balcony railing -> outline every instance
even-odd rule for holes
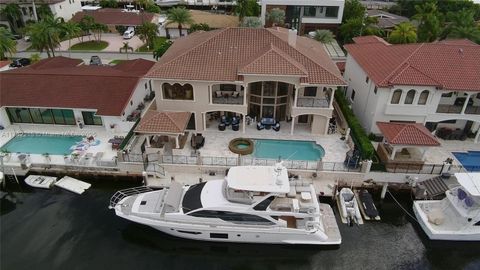
[[[243,103],[243,98],[242,96],[236,97],[230,96],[226,96],[224,97],[213,97],[212,99],[212,103],[215,104],[225,104],[238,105],[242,105]]]
[[[463,106],[455,105],[438,105],[436,113],[449,113],[460,114],[462,110]],[[465,114],[480,114],[480,106],[473,106],[471,105],[466,107]]]
[[[297,107],[305,107],[324,108],[328,108],[329,106],[329,100],[326,98],[298,98],[297,103]]]

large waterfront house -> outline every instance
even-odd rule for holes
[[[62,57],[55,57],[42,60],[30,66],[6,71],[0,73],[1,90],[0,95],[0,125],[5,128],[13,124],[29,124],[58,125],[67,127],[78,126],[82,128],[90,126],[102,126],[108,131],[127,133],[132,128],[135,118],[140,117],[140,110],[146,96],[151,97],[151,86],[148,79],[142,78],[155,62],[140,59],[125,61],[115,66],[102,66],[84,65],[81,60]]]
[[[299,124],[313,134],[326,134],[333,111],[333,96],[337,87],[346,85],[338,69],[326,53],[322,44],[311,39],[297,36],[296,32],[281,28],[258,29],[248,28],[226,28],[207,32],[198,32],[176,40],[172,46],[147,74],[146,78],[151,79],[156,95],[156,107],[164,111],[189,112],[192,116],[186,128],[200,132],[208,129],[216,130],[220,118],[224,116],[231,118],[235,116],[240,119],[239,130],[245,132],[245,125],[255,121],[260,122],[263,118],[267,121],[279,122],[283,129],[290,129],[292,134]]]
[[[278,8],[285,11],[285,23],[287,27],[297,29],[299,34],[303,35],[318,29],[329,29],[336,30],[341,23],[342,22],[343,12],[345,1],[343,0],[279,0],[261,0],[261,16],[262,24],[266,26],[271,26],[271,22],[268,21],[268,12],[274,8]]]
[[[34,1],[38,10],[39,5],[44,4],[48,6],[55,17],[61,17],[67,20],[71,19],[75,13],[81,11],[81,0],[42,0],[38,1],[28,0],[20,0],[22,1],[14,0],[0,0],[0,10],[6,5],[10,3],[14,3],[18,4],[21,10],[22,15],[21,19],[24,23],[31,20],[35,20],[35,11],[33,5]],[[8,27],[8,22],[6,18],[0,17],[0,24],[7,25]]]
[[[407,44],[403,45],[392,45],[380,38],[372,36],[354,38],[355,43],[344,46],[348,53],[344,77],[349,85],[346,92],[347,99],[351,102],[353,111],[360,120],[367,133],[381,133],[376,122],[400,122],[421,123],[431,131],[435,131],[438,137],[446,139],[464,139],[468,136],[474,137],[477,143],[479,139],[480,113],[480,46],[467,40],[455,40],[432,43]]]

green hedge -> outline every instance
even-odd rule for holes
[[[131,129],[122,142],[119,147],[119,149],[124,150],[124,149],[133,135],[134,135],[134,131],[136,127],[139,123],[140,121],[140,117],[132,127]]]
[[[349,106],[345,98],[340,91],[335,91],[335,98],[351,130],[351,134],[354,142],[360,150],[362,159],[372,159],[373,155],[375,154],[375,150],[368,137],[365,131]]]

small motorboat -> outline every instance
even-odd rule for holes
[[[82,194],[86,190],[91,187],[91,184],[79,180],[68,176],[65,176],[56,182],[55,185],[56,186],[60,187],[67,190],[78,194]]]
[[[30,175],[24,180],[26,184],[33,187],[38,188],[50,189],[54,184],[55,183],[57,178],[55,177],[39,175]]]
[[[377,209],[375,205],[371,194],[365,189],[361,189],[363,190],[357,190],[356,189],[355,194],[360,205],[360,210],[364,219],[367,220],[377,220],[377,221],[381,220]]]
[[[343,223],[350,225],[348,226],[353,226],[353,224],[362,225],[363,221],[354,192],[349,188],[342,188],[337,196],[337,202],[340,213],[341,218]]]

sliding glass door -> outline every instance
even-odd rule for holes
[[[23,123],[46,124],[73,125],[76,125],[73,110],[63,109],[51,109],[29,108],[25,108],[11,107],[6,109],[11,123]]]

